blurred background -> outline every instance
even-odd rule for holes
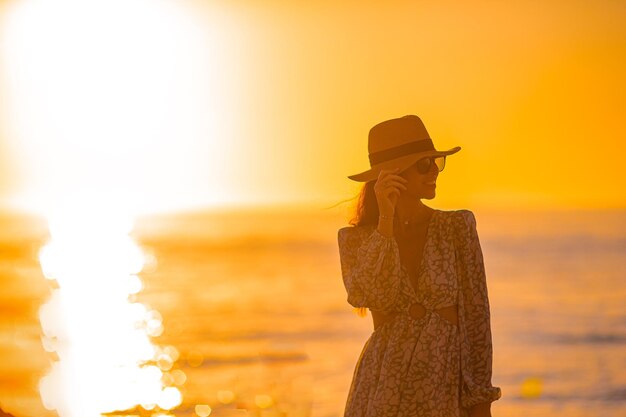
[[[0,0],[0,410],[18,416],[178,415],[183,416],[341,416],[356,361],[372,330],[371,317],[359,317],[347,303],[340,270],[336,234],[350,219],[360,185],[345,176],[368,169],[367,132],[377,122],[409,114],[421,116],[438,150],[461,146],[439,177],[436,199],[424,203],[440,210],[470,209],[475,213],[488,277],[494,348],[494,385],[502,387],[503,397],[492,405],[493,416],[626,416],[626,268],[626,165],[623,158],[626,136],[626,3],[620,1],[572,2],[415,1],[357,2],[146,0]]]

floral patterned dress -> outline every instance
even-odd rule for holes
[[[469,408],[475,404],[495,401],[501,397],[501,389],[491,385],[492,367],[492,351],[489,303],[482,252],[477,234],[475,215],[469,210],[444,211],[435,209],[430,218],[418,276],[417,290],[411,285],[409,275],[401,263],[398,245],[394,238],[384,236],[373,226],[343,227],[337,232],[343,281],[348,295],[347,302],[355,307],[366,307],[393,317],[374,330],[364,346],[356,364],[345,410],[344,417],[465,417],[469,415]],[[439,314],[440,309],[452,306],[457,310],[457,320],[453,322]],[[415,303],[421,304],[426,312],[417,317],[411,310]]]

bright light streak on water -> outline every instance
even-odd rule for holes
[[[87,210],[83,207],[74,210],[65,209],[49,218],[51,241],[42,248],[39,257],[42,270],[47,279],[55,283],[50,299],[40,310],[40,318],[43,334],[42,339],[45,349],[58,358],[53,364],[50,373],[40,380],[40,395],[46,408],[57,411],[60,417],[95,417],[107,412],[128,410],[138,406],[152,410],[156,407],[164,412],[180,405],[183,399],[178,388],[164,385],[168,372],[179,355],[174,347],[158,347],[151,342],[151,337],[160,335],[163,330],[161,315],[156,311],[131,299],[143,286],[138,276],[144,265],[144,257],[141,250],[129,236],[133,221],[110,210]]]

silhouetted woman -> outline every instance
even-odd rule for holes
[[[500,388],[492,386],[492,350],[489,303],[483,259],[474,214],[468,210],[444,211],[427,207],[420,200],[434,198],[438,174],[445,166],[446,156],[458,152],[460,147],[437,152],[422,122],[416,115],[381,122],[369,131],[368,146],[371,169],[347,178],[365,183],[361,193],[355,218],[338,232],[341,267],[348,303],[355,307],[370,309],[375,328],[366,343],[356,364],[345,410],[345,417],[489,417],[491,403],[501,397]]]

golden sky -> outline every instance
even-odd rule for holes
[[[58,0],[50,25],[36,19],[44,1],[13,0],[2,5],[0,117],[0,198],[29,205],[47,204],[39,196],[51,191],[96,184],[92,189],[128,187],[140,210],[228,204],[308,203],[320,208],[354,196],[360,186],[345,177],[368,168],[367,135],[369,128],[380,121],[409,114],[420,115],[439,150],[459,145],[463,150],[449,158],[431,205],[439,207],[626,208],[624,152],[626,148],[626,3],[618,1],[574,2],[413,1],[363,2],[214,1],[105,2],[96,14],[68,0]]]

